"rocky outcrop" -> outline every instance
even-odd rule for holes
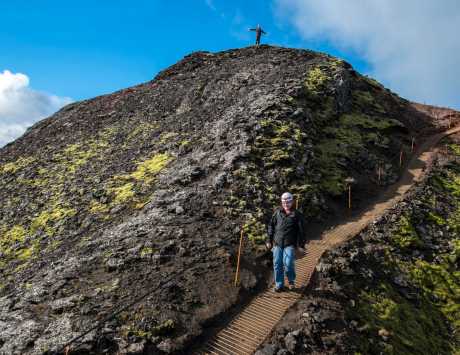
[[[299,303],[290,311],[268,341],[258,350],[258,354],[335,354],[339,353],[382,354],[450,354],[460,350],[459,326],[460,322],[459,301],[460,280],[458,276],[460,264],[460,194],[460,135],[456,141],[448,144],[448,160],[441,156],[442,165],[435,165],[426,180],[413,188],[403,201],[371,225],[353,240],[325,254],[317,266],[314,280]]]
[[[72,345],[72,351],[94,353],[179,352],[201,334],[204,326],[234,305],[246,293],[263,285],[270,270],[259,263],[262,252],[258,246],[265,233],[264,223],[278,203],[280,193],[288,189],[298,195],[310,222],[322,222],[339,213],[345,197],[344,179],[351,175],[359,184],[355,191],[358,206],[399,176],[399,151],[410,149],[411,136],[437,127],[434,120],[369,78],[361,76],[343,61],[313,51],[261,46],[214,53],[202,52],[193,53],[161,73],[152,81],[107,95],[71,104],[28,129],[25,135],[0,150],[0,354],[37,354],[59,352],[67,342],[97,326]],[[233,287],[234,255],[241,225],[250,243],[244,253],[241,287]],[[377,182],[376,168],[385,165],[385,175]],[[297,347],[299,335],[291,334],[289,348]]]

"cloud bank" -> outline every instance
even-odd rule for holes
[[[0,147],[22,135],[26,129],[28,127],[37,121],[52,114],[65,105],[73,101],[66,97],[60,97],[33,90],[29,86],[29,79],[26,75],[19,73],[14,74],[7,70],[0,74]]]
[[[294,25],[304,39],[328,41],[343,50],[351,50],[367,61],[372,68],[370,74],[402,96],[415,101],[460,108],[460,43],[457,39],[460,28],[460,8],[458,0],[402,0],[274,0],[274,12],[281,21]]]

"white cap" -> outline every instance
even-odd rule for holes
[[[282,194],[281,199],[287,201],[293,201],[293,195],[291,193],[287,192],[286,192]]]

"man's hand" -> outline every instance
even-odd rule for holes
[[[266,242],[266,246],[268,250],[271,250],[272,248],[272,243],[268,242]]]

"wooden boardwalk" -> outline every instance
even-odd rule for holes
[[[271,288],[263,292],[256,297],[220,331],[204,345],[201,354],[228,355],[239,355],[252,354],[264,341],[270,334],[272,330],[290,307],[301,297],[312,276],[316,266],[322,255],[327,250],[333,248],[357,235],[371,222],[381,215],[389,208],[393,207],[405,194],[415,182],[419,181],[423,178],[426,165],[437,152],[433,148],[443,137],[460,132],[460,127],[456,127],[447,131],[428,138],[417,150],[400,180],[386,191],[380,201],[364,212],[354,220],[343,224],[323,234],[319,240],[309,241],[306,254],[296,260],[296,272],[297,276],[295,290],[277,293]]]

